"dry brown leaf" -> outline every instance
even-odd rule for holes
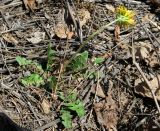
[[[81,27],[86,24],[89,19],[91,18],[90,13],[88,10],[84,9],[79,9],[77,12],[77,14],[80,20],[80,25]]]
[[[126,93],[125,95],[122,91],[122,95],[121,93],[120,98],[121,108],[123,108],[124,110],[125,107],[129,102],[127,98]]]
[[[104,119],[102,115],[103,105],[104,105],[104,101],[97,103],[94,104],[94,111],[95,109],[97,119],[99,124],[104,125]]]
[[[68,32],[67,37],[67,39],[71,39],[73,37],[74,33],[75,32]]]
[[[103,91],[102,87],[99,85],[97,88],[97,93],[95,89],[97,87],[92,88],[92,93],[94,93],[95,95],[95,92],[97,96],[104,98],[106,97],[106,96]]]
[[[2,35],[3,39],[9,43],[19,44],[17,43],[19,43],[15,37],[13,37],[13,35],[9,33],[4,34]]]
[[[74,33],[75,32],[70,32],[68,26],[64,23],[59,23],[55,26],[54,31],[54,32],[56,35],[57,36],[62,39],[69,38],[67,39],[71,39],[73,37]]]
[[[112,98],[111,94],[110,94],[106,97],[105,110],[103,113],[103,116],[105,121],[105,125],[108,130],[113,129],[115,129],[117,125],[118,120],[117,111],[118,108],[115,102]]]
[[[37,9],[36,4],[36,0],[23,0],[25,6],[28,11],[30,9],[32,11],[35,9]]]
[[[116,24],[114,33],[115,37],[115,41],[119,42],[120,40],[120,26],[117,25]]]
[[[153,98],[151,93],[145,82],[140,79],[136,79],[138,80],[135,80],[135,93],[136,93],[144,97],[146,97]],[[155,92],[155,95],[158,101],[160,101],[160,75],[156,76],[158,77],[155,77],[150,81],[149,82],[152,88],[153,92]]]
[[[117,110],[118,108],[115,102],[112,98],[111,94],[110,94],[106,97],[106,101],[103,101],[99,103],[95,103],[94,105],[94,109],[96,113],[97,119],[99,123],[99,124],[103,125],[109,130],[116,130],[117,123],[118,121]]]
[[[160,65],[159,60],[157,54],[158,53],[160,52],[160,48],[156,49],[158,50],[156,52],[155,49],[153,49],[151,44],[143,42],[139,42],[138,44],[139,44],[135,49],[135,53],[136,57],[137,57],[143,60],[149,65],[152,67],[158,66]]]
[[[151,45],[149,43],[139,42],[138,48],[137,46],[136,49],[136,54],[135,55],[140,58],[144,60],[145,59],[149,57],[149,53],[152,49]]]
[[[28,41],[34,44],[38,44],[40,42],[45,39],[45,32],[40,32],[36,31],[38,32],[34,32],[31,37],[32,38],[27,38]]]
[[[160,7],[160,0],[150,0],[153,4]]]
[[[69,32],[69,30],[66,24],[60,23],[58,23],[55,28],[54,31],[55,29],[55,33],[58,37],[64,39],[62,38],[67,38],[67,32]]]
[[[110,11],[114,13],[115,12],[115,8],[110,4],[106,4],[105,7]]]
[[[45,114],[49,114],[50,112],[51,105],[50,104],[48,101],[49,100],[43,99],[42,104],[41,102],[41,106]]]
[[[152,67],[159,67],[160,65],[159,59],[157,55],[157,53],[158,52],[160,54],[157,50],[157,52],[156,52],[154,51],[151,55],[150,53],[150,57],[147,59],[146,60],[147,63]]]
[[[155,16],[155,14],[153,14],[149,13],[145,15],[142,19],[142,23],[144,23],[148,21],[149,19],[153,19]]]

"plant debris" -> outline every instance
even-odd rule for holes
[[[88,131],[112,131],[155,130],[160,130],[159,125],[159,119],[160,107],[158,102],[160,101],[160,40],[160,26],[158,10],[158,0],[151,1],[117,1],[87,0],[83,1],[79,0],[22,0],[1,0],[0,5],[0,65],[0,72],[1,76],[0,83],[0,110],[9,116],[14,122],[23,127],[32,130],[40,131],[66,130],[77,131],[81,130]]]

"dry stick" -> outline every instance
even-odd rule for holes
[[[136,62],[135,57],[135,52],[133,42],[133,32],[132,35],[132,55],[133,63],[136,67],[140,73],[147,85],[150,91],[155,102],[155,104],[159,113],[160,116],[160,108],[156,97],[152,89],[152,87],[148,80],[144,74],[138,63]]]
[[[7,5],[1,6],[0,5],[0,9],[5,9],[10,7],[22,5],[24,3],[20,2],[14,2],[12,3]]]
[[[34,111],[34,110],[30,102],[28,101],[27,103],[34,116],[37,120],[39,125],[42,126],[41,122]]]
[[[108,24],[101,27],[87,38],[87,40],[83,42],[75,53],[75,55],[72,56],[64,65],[64,70],[65,70],[68,64],[72,62],[71,61],[76,57],[76,54],[78,54],[85,45],[88,44],[89,41],[98,34],[100,33],[105,29],[107,29],[105,28],[113,24],[119,20],[117,19]]]
[[[61,121],[58,119],[54,121],[52,121],[48,123],[43,126],[39,127],[33,131],[42,131],[50,127],[54,126],[59,122]]]

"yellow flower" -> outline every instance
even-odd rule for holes
[[[135,14],[132,10],[128,10],[127,8],[123,6],[119,6],[116,10],[116,17],[117,23],[119,26],[123,26],[126,27],[135,25]]]

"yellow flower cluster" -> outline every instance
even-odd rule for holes
[[[123,6],[119,6],[116,10],[116,16],[117,24],[120,26],[126,27],[135,25],[135,14],[132,10],[128,10],[127,8]]]

